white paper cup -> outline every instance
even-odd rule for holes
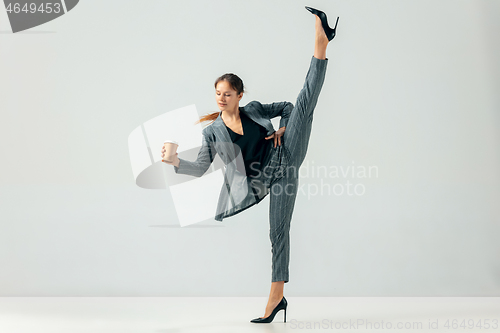
[[[174,140],[165,140],[164,145],[165,151],[162,160],[163,162],[167,162],[169,163],[173,162],[174,158],[175,157],[178,145],[178,142]]]

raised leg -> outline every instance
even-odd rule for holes
[[[320,18],[316,15],[316,25],[314,53],[305,80],[303,87],[299,93],[294,108],[291,113],[283,138],[283,143],[290,159],[288,172],[293,172],[298,174],[298,169],[304,160],[307,150],[312,126],[313,114],[325,78],[328,61],[326,57],[326,51],[329,41],[323,29]]]

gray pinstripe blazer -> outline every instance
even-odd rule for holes
[[[289,160],[287,151],[282,144],[272,148],[271,152],[265,161],[260,178],[251,180],[237,170],[237,165],[243,165],[243,160],[241,152],[236,157],[236,150],[220,114],[215,121],[203,129],[203,141],[196,160],[192,162],[180,158],[179,167],[174,166],[175,172],[200,177],[205,174],[217,153],[225,164],[224,183],[221,189],[214,220],[221,221],[226,217],[232,216],[260,202],[269,192],[269,184],[284,176],[286,165]],[[294,106],[289,102],[277,102],[269,104],[262,104],[257,101],[252,101],[243,107],[239,107],[240,112],[244,112],[247,116],[267,130],[267,137],[275,131],[271,121],[273,117],[281,116],[279,128],[286,126],[291,112]]]

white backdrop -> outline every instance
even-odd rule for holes
[[[135,184],[127,146],[129,133],[142,123],[168,111],[195,104],[200,115],[217,111],[212,83],[220,75],[231,71],[242,77],[248,91],[239,105],[254,101],[294,101],[303,84],[314,47],[314,16],[304,9],[305,5],[325,10],[332,23],[339,16],[336,38],[329,44],[327,76],[315,112],[313,130],[291,226],[290,282],[285,286],[287,296],[500,296],[499,232],[500,166],[500,66],[499,2],[471,0],[353,1],[163,1],[85,0],[63,17],[29,30],[12,35],[4,8],[0,9],[0,171],[0,296],[267,296],[271,279],[271,256],[268,219],[269,199],[221,223],[210,219],[195,227],[179,228],[170,191],[142,189]],[[347,190],[348,181],[364,194],[328,194],[327,189]],[[332,173],[319,176],[312,173],[322,166]],[[358,172],[371,166],[372,176],[363,177]]]

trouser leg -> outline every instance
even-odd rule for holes
[[[272,252],[272,282],[281,281],[288,282],[289,278],[290,241],[290,226],[296,197],[298,188],[298,179],[295,174],[291,173],[273,183],[270,188],[270,211],[269,209],[270,231],[269,236],[270,236]]]
[[[283,138],[283,144],[288,153],[290,159],[289,164],[300,167],[305,157],[309,141],[311,130],[314,110],[324,82],[328,61],[328,59],[318,59],[313,56],[305,80],[303,87],[300,91],[293,109],[290,115]],[[297,168],[294,172],[298,173]]]

